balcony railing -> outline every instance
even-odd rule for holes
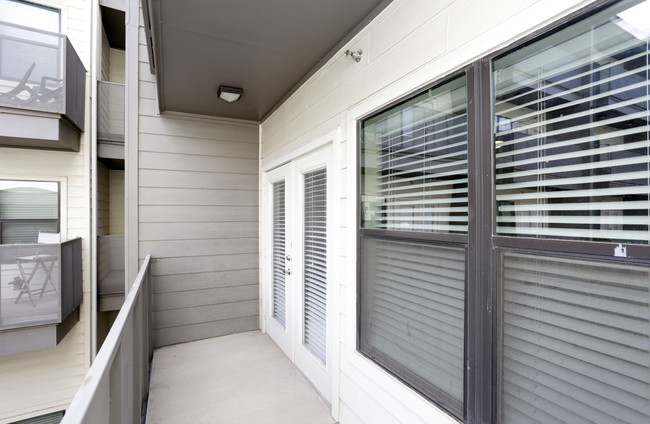
[[[141,268],[110,331],[64,417],[62,424],[101,423],[140,423],[142,406],[148,395],[149,387],[149,362],[152,356],[151,331],[151,306],[150,255],[147,255]]]
[[[77,54],[66,36],[59,34],[16,25],[0,21],[0,107],[5,107],[43,112],[53,112],[63,115],[82,132],[84,127],[85,77],[85,70]]]
[[[81,238],[75,239],[55,244],[18,244],[0,245],[0,331],[20,328],[62,323],[81,303],[83,294],[82,279]]]
[[[102,141],[119,142],[123,143],[125,128],[124,124],[125,116],[124,84],[100,81],[98,83],[97,103],[98,115],[98,139]]]

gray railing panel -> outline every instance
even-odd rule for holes
[[[62,424],[98,423],[119,422],[126,424],[140,422],[142,404],[148,396],[149,364],[152,354],[150,330],[151,326],[151,317],[150,298],[151,294],[150,277],[150,255],[147,255],[132,287],[126,297],[125,302],[86,377],[66,412]]]

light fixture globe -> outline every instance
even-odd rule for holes
[[[227,102],[234,102],[240,99],[240,98],[243,93],[243,88],[232,87],[220,85],[217,93],[217,97]]]

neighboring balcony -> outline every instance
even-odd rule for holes
[[[79,151],[80,141],[80,133],[84,131],[86,72],[78,56],[67,37],[63,35],[11,24],[0,21],[0,145],[15,147]]]
[[[97,237],[98,308],[99,311],[115,311],[120,309],[124,301],[125,291],[125,262],[124,235],[103,235]]]
[[[98,117],[97,128],[98,150],[97,156],[111,168],[123,169],[123,163],[121,167],[111,163],[111,161],[116,162],[124,160],[125,121],[125,88],[124,84],[103,81],[99,81],[97,93],[97,111]]]
[[[81,238],[53,244],[12,244],[0,245],[0,355],[56,346],[79,319],[78,309],[82,301],[83,292],[82,281]]]

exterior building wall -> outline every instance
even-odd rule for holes
[[[10,148],[0,148],[0,179],[18,179],[23,178],[45,180],[49,179],[62,181],[62,190],[66,195],[61,197],[62,212],[61,231],[64,239],[79,237],[83,238],[83,301],[80,307],[80,319],[57,347],[16,354],[0,356],[0,423],[6,423],[65,409],[78,389],[90,364],[91,339],[90,226],[90,125],[90,90],[91,14],[92,2],[81,0],[36,0],[31,2],[61,9],[61,32],[69,37],[87,72],[86,132],[81,135],[80,152],[66,152]]]
[[[111,234],[109,229],[111,220],[110,213],[110,198],[109,169],[101,163],[97,163],[97,211],[96,236]]]
[[[161,346],[255,329],[259,328],[258,303],[258,123],[170,114],[158,114],[154,76],[150,74],[144,36],[144,29],[140,26],[139,75],[138,192],[138,248],[140,261],[149,253],[158,261],[152,265],[154,298],[153,328],[154,346]]]
[[[326,133],[339,129],[337,179],[340,185],[338,254],[336,268],[340,270],[338,280],[332,283],[339,285],[338,345],[334,347],[340,354],[339,399],[333,401],[333,412],[342,424],[380,423],[452,423],[454,419],[390,375],[356,351],[356,216],[357,156],[356,123],[358,119],[395,101],[418,88],[434,82],[484,56],[501,48],[590,3],[586,1],[571,0],[563,2],[527,0],[518,2],[457,0],[453,1],[396,0],[358,34],[332,59],[303,85],[278,109],[261,124],[261,169],[268,169],[269,164],[281,163],[291,158],[292,153]],[[363,58],[359,64],[342,52],[363,50]],[[262,228],[271,224],[262,221]],[[271,272],[262,268],[261,273]]]

